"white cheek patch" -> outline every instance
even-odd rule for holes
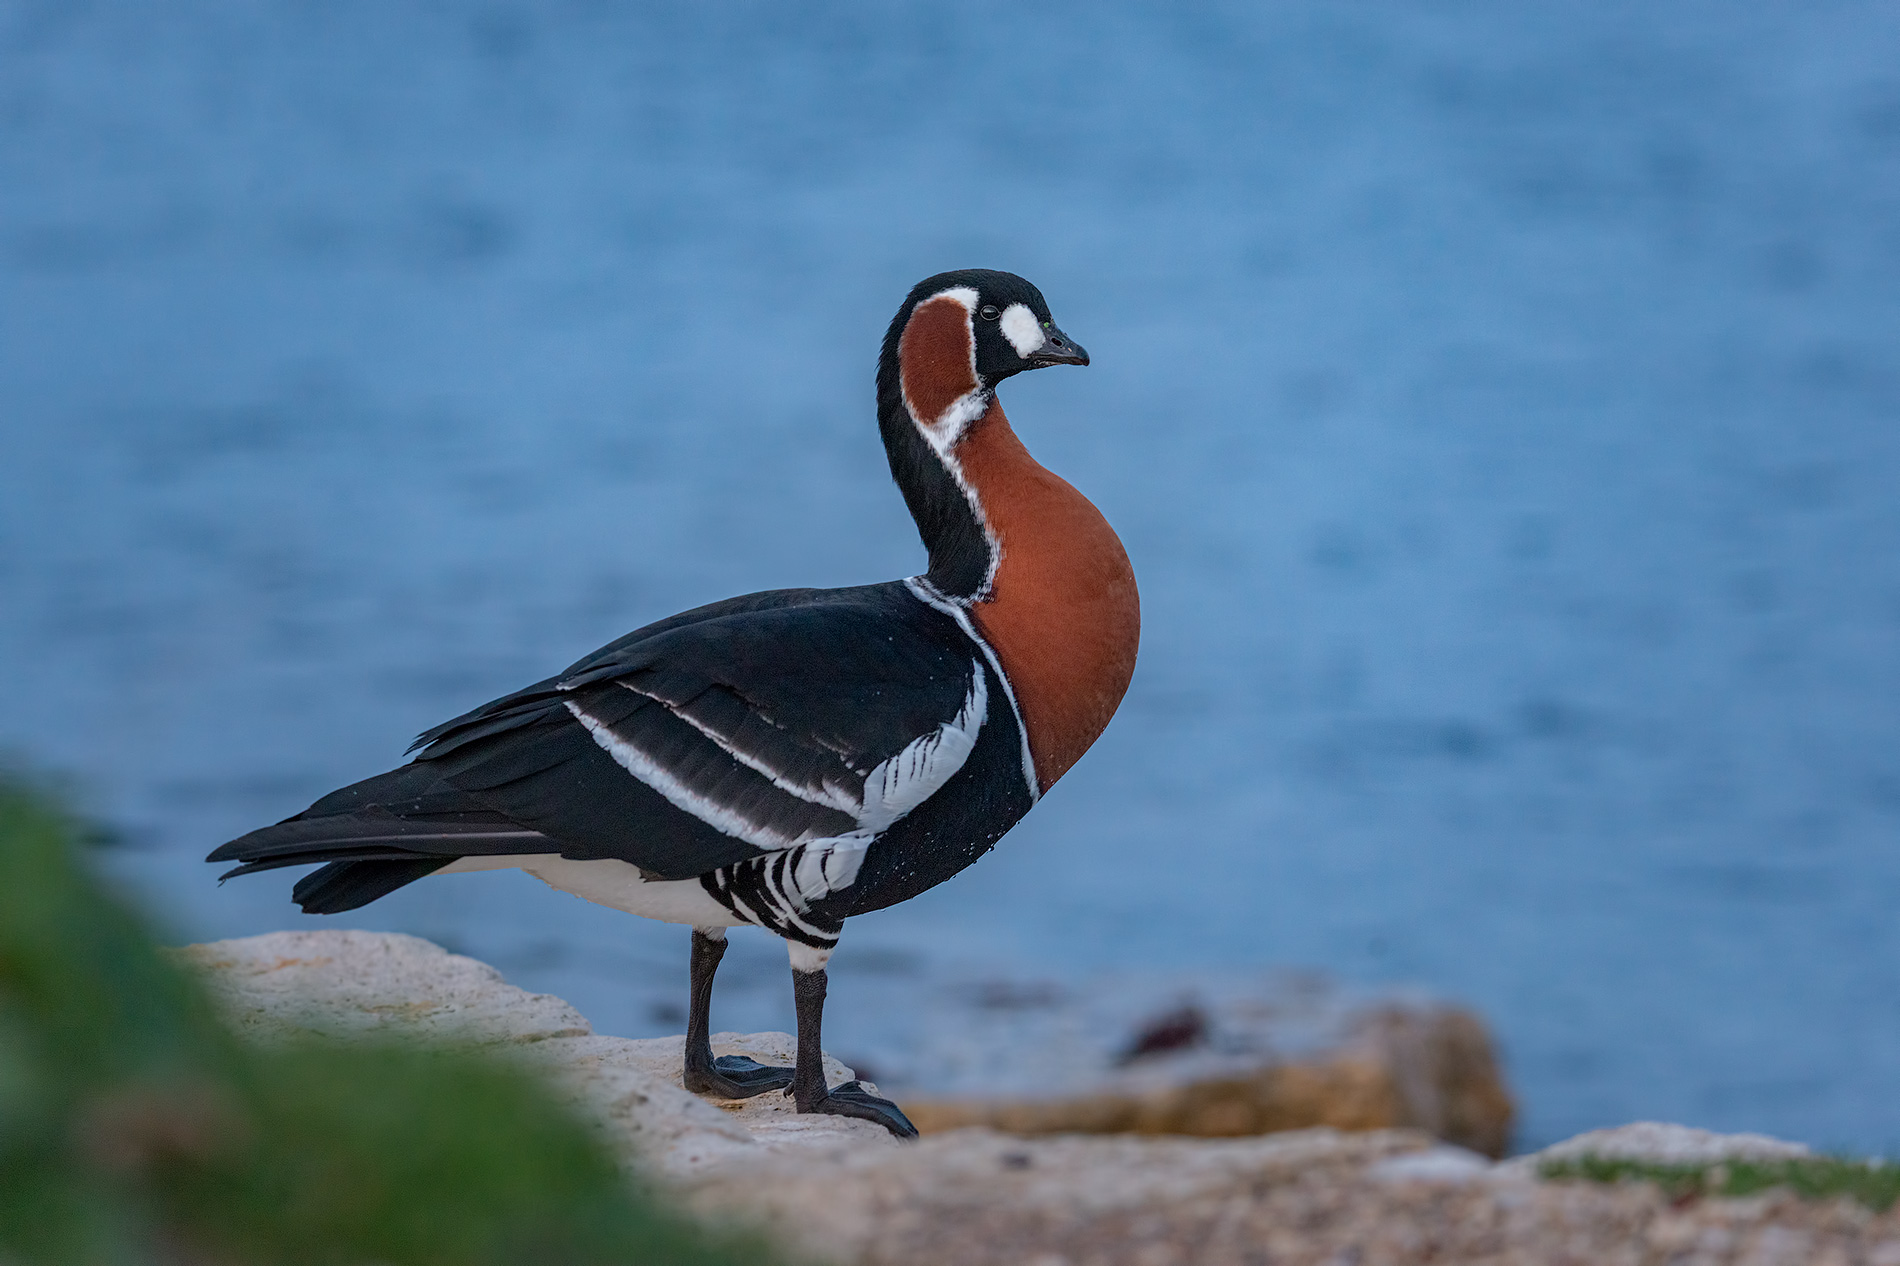
[[[1020,357],[1026,358],[1043,347],[1046,340],[1045,335],[1036,317],[1024,304],[1015,303],[1008,306],[1000,318],[1000,329]]]

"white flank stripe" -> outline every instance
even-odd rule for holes
[[[824,939],[833,938],[835,934],[826,931],[809,924],[799,917],[798,913],[788,908],[783,921],[812,937]]]
[[[1040,789],[1025,723],[1010,682],[994,650],[977,632],[964,607],[940,594],[923,576],[906,578],[904,583],[918,600],[951,616],[965,633],[982,651],[1003,687],[1021,738],[1021,756],[1023,771],[1032,806],[1040,799]]]
[[[623,687],[666,708],[670,713],[708,738],[736,761],[763,776],[776,787],[806,802],[836,809],[856,817],[862,812],[862,801],[847,789],[825,782],[820,790],[789,779],[755,755],[735,746],[726,736],[673,707],[670,703],[625,681],[620,681]]]
[[[803,900],[785,891],[784,872],[792,853],[780,852],[762,864],[760,875],[762,887],[768,900],[787,921],[791,921]]]
[[[861,828],[880,833],[937,791],[967,761],[987,713],[987,683],[980,663],[972,661],[973,680],[970,692],[956,717],[907,745],[902,751],[873,768],[867,776]]]
[[[793,876],[795,885],[807,905],[850,886],[855,880],[872,839],[870,833],[854,834],[827,841],[815,841],[807,845]]]
[[[827,892],[835,892],[851,886],[855,881],[872,840],[843,836],[839,842],[823,851],[823,878]]]
[[[564,705],[588,731],[597,744],[631,775],[657,792],[670,803],[730,836],[766,850],[777,850],[792,846],[800,841],[759,825],[728,807],[698,794],[632,744],[623,739],[570,700]]]
[[[732,901],[735,911],[740,914],[749,922],[756,926],[769,928],[774,921],[769,915],[769,912],[763,913],[753,907],[740,893],[737,884],[732,884],[725,894]]]

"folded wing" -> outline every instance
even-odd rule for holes
[[[989,708],[985,673],[944,617],[889,586],[757,596],[633,634],[562,674],[429,731],[414,764],[331,794],[298,817],[225,845],[211,859],[242,861],[237,873],[314,861],[448,860],[472,854],[557,853],[574,859],[622,859],[656,879],[688,879],[752,857],[825,841],[837,841],[805,851],[838,882],[857,870],[842,859],[927,798],[964,764]]]

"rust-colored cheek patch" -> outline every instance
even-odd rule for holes
[[[977,387],[972,364],[972,352],[968,310],[958,300],[946,296],[926,300],[915,308],[900,339],[899,354],[903,392],[914,417],[926,424],[936,421],[956,400]]]
[[[1140,636],[1139,598],[1133,571],[1121,542],[1098,509],[1076,489],[1035,461],[1009,426],[1000,405],[995,404],[971,427],[953,450],[1002,546],[1002,557],[989,599],[976,605],[971,614],[999,656],[1022,711],[1040,784],[1045,791],[1085,753],[1111,720],[1132,678]]]

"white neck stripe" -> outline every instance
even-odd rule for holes
[[[982,581],[970,600],[980,600],[988,596],[1001,561],[1002,545],[991,527],[977,493],[968,480],[953,450],[970,425],[986,413],[994,397],[976,370],[975,333],[971,320],[979,295],[969,287],[950,287],[920,302],[916,307],[947,297],[964,307],[971,379],[977,385],[951,402],[936,419],[921,419],[906,390],[903,395],[906,412],[963,493],[987,545],[988,559]]]
[[[1017,725],[1021,741],[1021,763],[1032,807],[1039,800],[1041,792],[1026,724],[1011,683],[992,647],[976,630],[965,606],[941,593],[924,576],[909,577],[903,582],[914,596],[929,606],[951,616],[963,631],[981,650],[1001,684]]]

